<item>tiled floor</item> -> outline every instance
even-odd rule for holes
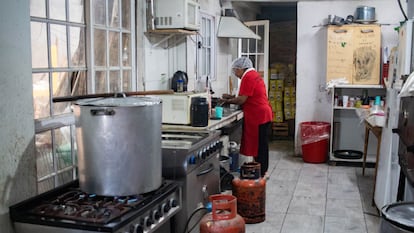
[[[270,154],[269,179],[266,185],[266,220],[262,223],[246,225],[246,233],[373,233],[378,233],[380,220],[377,209],[371,205],[372,197],[374,168],[366,169],[366,175],[362,176],[362,169],[358,167],[338,166],[330,166],[326,164],[316,164],[304,163],[301,157],[294,154],[293,141],[272,141],[270,147]]]

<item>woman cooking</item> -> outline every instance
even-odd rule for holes
[[[237,97],[227,94],[223,94],[221,101],[228,104],[234,104],[241,105],[244,114],[243,129],[241,143],[240,154],[254,157],[255,161],[261,163],[261,173],[262,177],[266,174],[268,167],[269,154],[268,149],[268,134],[273,116],[272,110],[267,97],[265,84],[263,79],[257,71],[253,67],[251,60],[247,57],[241,57],[232,62],[232,71],[241,81],[239,92]]]

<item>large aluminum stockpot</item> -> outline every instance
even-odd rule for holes
[[[405,233],[414,232],[414,202],[395,202],[397,203],[392,203],[384,206],[381,210],[382,217],[380,223],[380,233]]]
[[[160,187],[162,182],[162,161],[161,142],[162,106],[161,99],[154,97],[126,97],[122,98],[111,98],[89,99],[76,102],[73,106],[75,117],[76,133],[78,152],[79,181],[81,190],[90,193],[107,196],[124,196],[144,193],[152,191]]]

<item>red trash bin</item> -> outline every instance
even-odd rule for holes
[[[304,122],[300,124],[302,147],[302,153],[304,161],[310,163],[322,163],[326,162],[328,151],[329,142],[330,134],[330,123],[314,121]]]

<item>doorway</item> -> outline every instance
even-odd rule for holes
[[[243,8],[256,9],[256,15],[255,20],[260,21],[265,20],[269,21],[269,34],[268,75],[264,78],[268,80],[268,91],[269,102],[271,103],[274,115],[274,121],[272,124],[271,136],[272,140],[294,140],[295,130],[296,100],[296,65],[297,43],[297,2],[291,2],[284,3],[276,2],[248,2],[238,3],[234,2],[234,5]]]

